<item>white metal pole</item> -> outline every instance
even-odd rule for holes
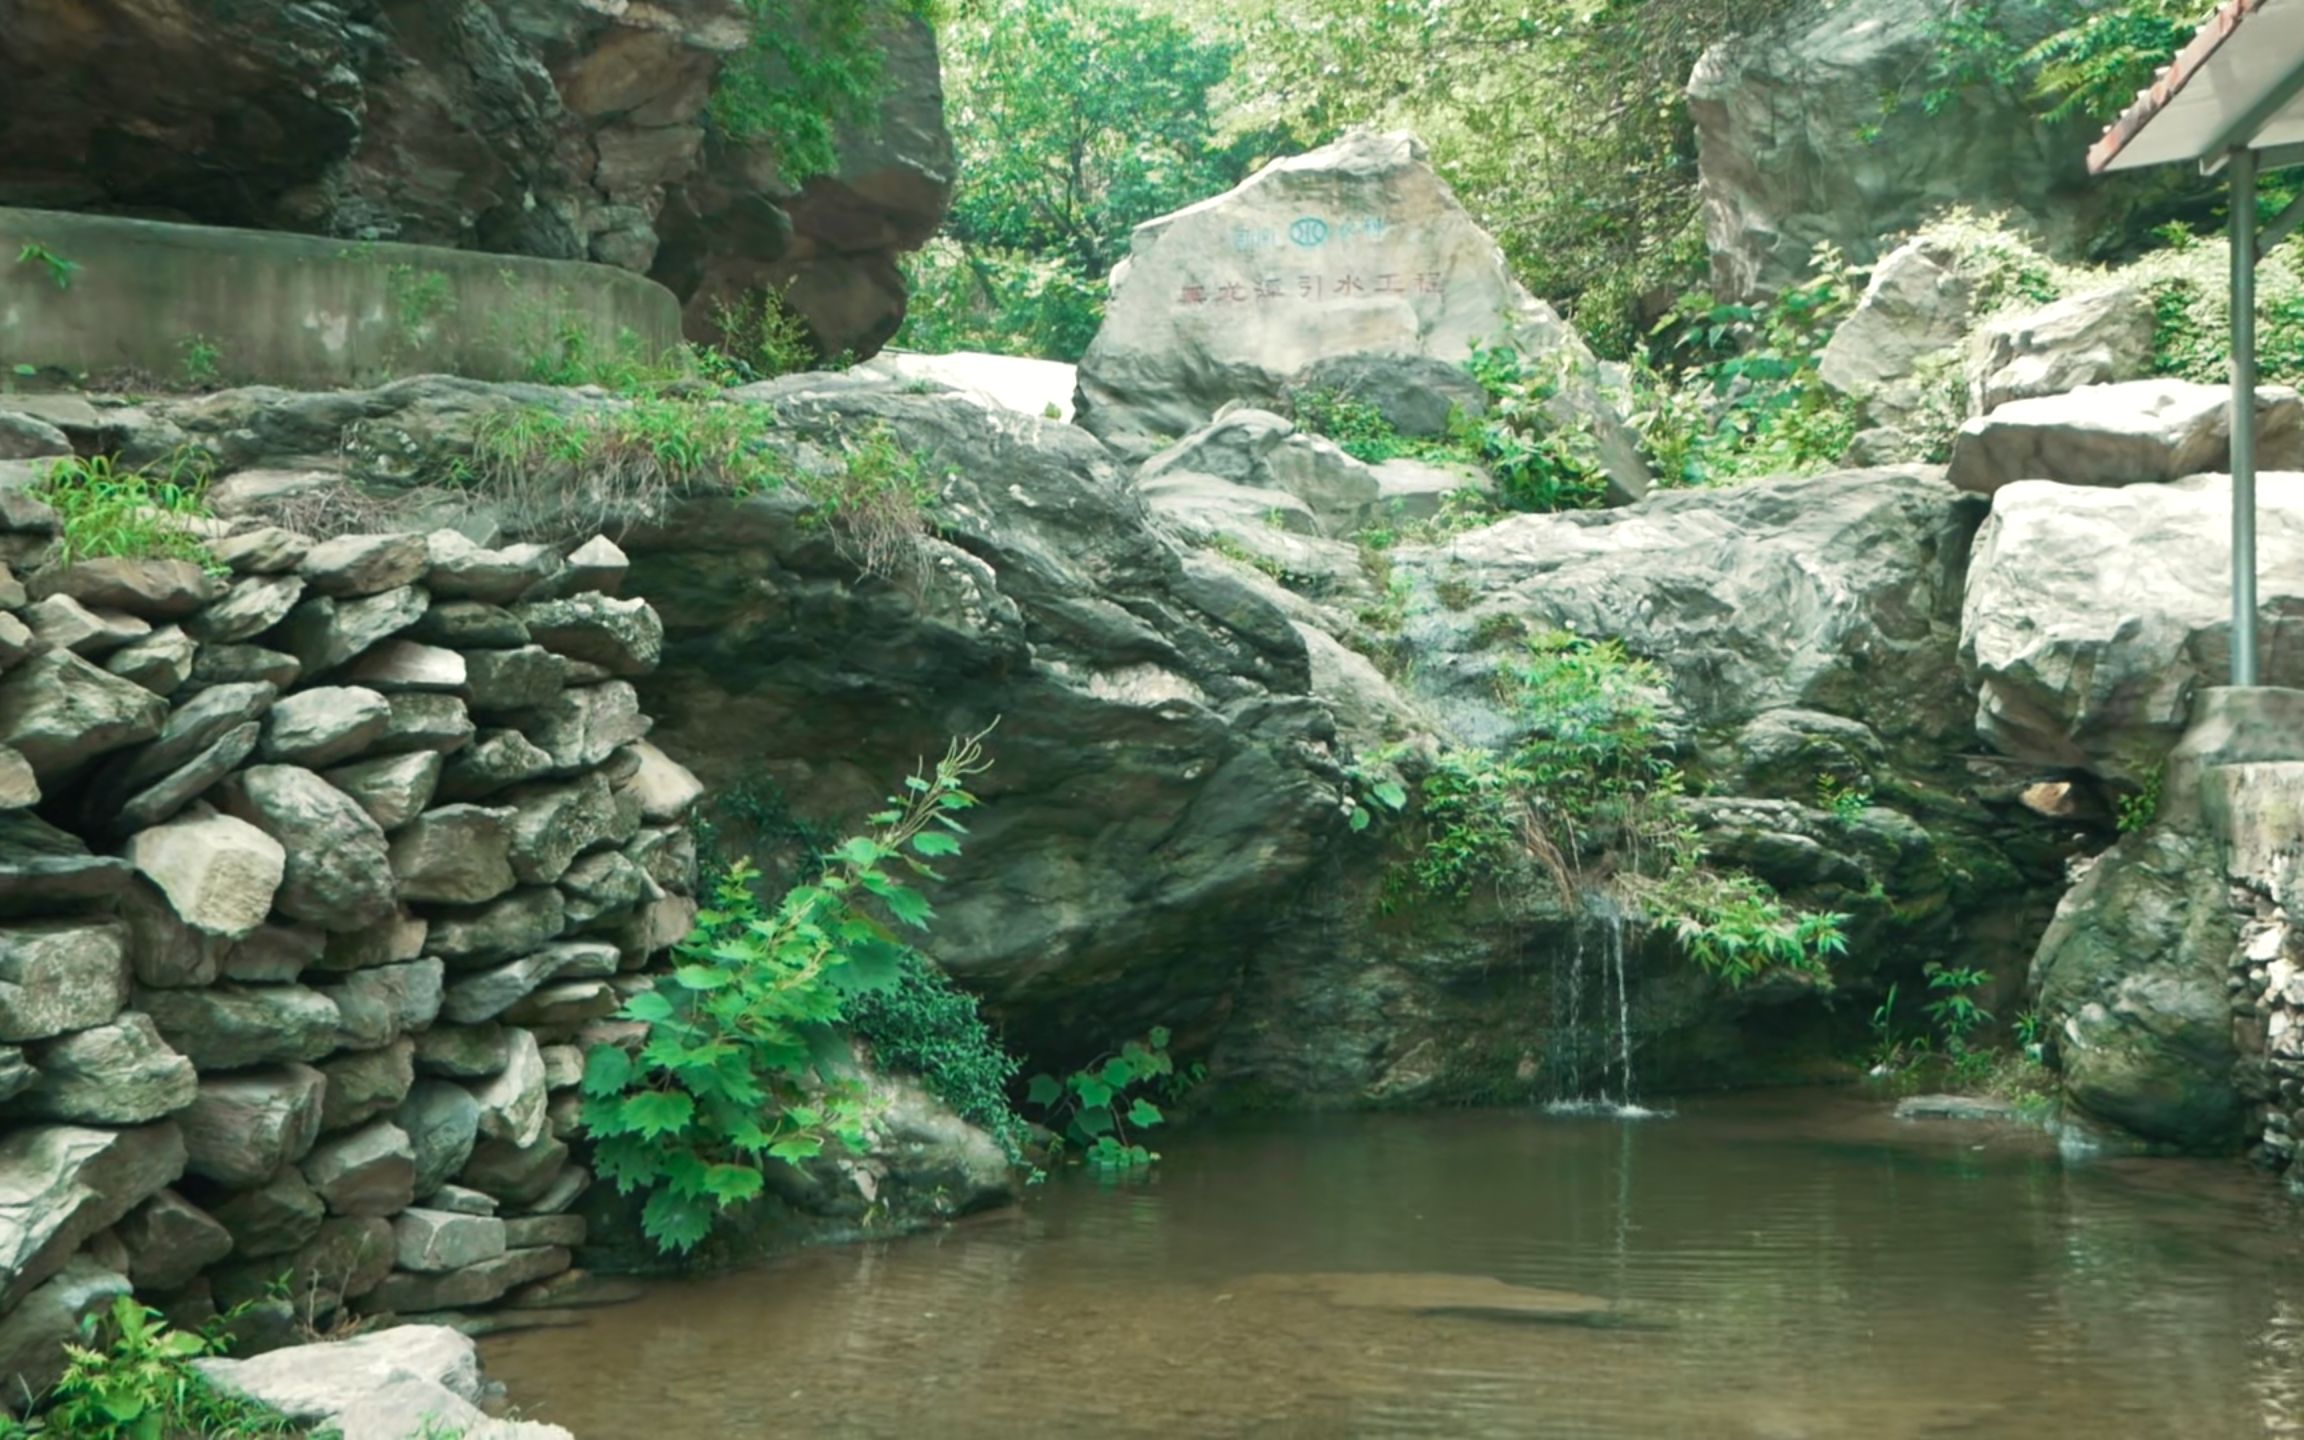
[[[2232,486],[2232,577],[2231,684],[2240,688],[2258,684],[2256,569],[2256,384],[2257,374],[2255,305],[2257,164],[2255,154],[2243,145],[2230,151],[2231,275],[2231,377],[2230,455]]]

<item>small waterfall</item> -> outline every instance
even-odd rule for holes
[[[1636,1119],[1658,1113],[1635,1103],[1634,1060],[1626,937],[1636,923],[1610,895],[1596,891],[1586,894],[1586,924],[1576,925],[1563,986],[1559,958],[1554,959],[1553,1029],[1550,1043],[1553,1098],[1546,1107],[1556,1113],[1589,1113]],[[1586,978],[1586,929],[1596,929],[1600,937],[1600,956],[1590,983]],[[1589,984],[1594,991],[1592,1032],[1586,1028],[1584,992]]]

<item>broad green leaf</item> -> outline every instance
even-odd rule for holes
[[[1062,1099],[1064,1092],[1063,1086],[1051,1075],[1041,1074],[1033,1077],[1029,1083],[1027,1093],[1027,1102],[1043,1108],[1055,1105]]]
[[[773,1158],[797,1165],[801,1161],[815,1157],[821,1153],[823,1142],[821,1137],[814,1135],[800,1135],[785,1138],[770,1146],[769,1153]]]
[[[1396,811],[1403,809],[1407,800],[1407,789],[1398,782],[1386,781],[1372,787],[1372,798],[1389,809]]]
[[[737,977],[728,970],[715,967],[695,964],[678,966],[674,972],[674,977],[683,987],[693,990],[709,990],[718,989],[735,983]]]
[[[645,991],[633,996],[625,1005],[622,1012],[625,1018],[647,1022],[659,1022],[670,1018],[674,1011],[668,999],[653,991]]]
[[[1083,1072],[1074,1076],[1071,1081],[1071,1088],[1078,1096],[1082,1105],[1091,1108],[1101,1108],[1109,1105],[1114,1095],[1114,1088],[1098,1075]]]
[[[854,867],[867,868],[878,864],[886,855],[886,849],[877,842],[867,837],[850,837],[832,852],[832,858]]]
[[[1147,1037],[1149,1045],[1156,1050],[1164,1050],[1170,1042],[1171,1036],[1170,1030],[1164,1026],[1156,1026],[1149,1033]]]
[[[913,837],[912,844],[916,852],[923,856],[934,858],[958,855],[961,849],[959,842],[949,834],[937,831],[924,831]]]
[[[625,1097],[622,1103],[622,1120],[633,1132],[645,1137],[676,1133],[685,1128],[694,1117],[694,1103],[689,1095],[676,1091],[643,1092]]]
[[[1123,1091],[1140,1076],[1139,1069],[1126,1054],[1105,1063],[1100,1076],[1113,1093]]]
[[[667,1189],[660,1189],[650,1196],[642,1212],[642,1229],[661,1249],[681,1253],[689,1251],[709,1234],[712,1222],[711,1210],[692,1199],[684,1198]]]
[[[704,1191],[724,1208],[757,1198],[762,1192],[764,1181],[760,1172],[752,1167],[722,1163],[709,1166],[704,1181]]]
[[[1366,830],[1370,823],[1370,816],[1365,809],[1355,808],[1348,817],[1348,828],[1355,834]]]
[[[1132,1103],[1128,1113],[1129,1124],[1145,1127],[1154,1126],[1162,1123],[1164,1117],[1156,1105],[1144,1098],[1137,1098]]]
[[[918,892],[904,886],[894,886],[881,897],[892,915],[900,922],[914,928],[926,929],[934,914],[932,907]]]
[[[618,1046],[596,1043],[588,1052],[582,1084],[584,1094],[595,1097],[616,1095],[627,1087],[631,1079],[632,1065],[630,1056]]]
[[[1116,1127],[1108,1109],[1082,1110],[1075,1116],[1072,1127],[1084,1141],[1107,1135]]]

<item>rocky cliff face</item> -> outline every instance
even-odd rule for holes
[[[739,0],[540,4],[527,0],[236,0],[212,6],[183,0],[0,0],[0,90],[11,98],[0,124],[0,204],[122,212],[199,222],[597,261],[656,276],[689,305],[693,334],[707,335],[714,303],[761,284],[784,291],[826,352],[874,350],[900,324],[904,299],[892,258],[932,235],[948,200],[953,172],[932,34],[916,19],[892,24],[885,37],[885,93],[878,118],[843,138],[837,170],[796,184],[782,176],[768,148],[715,135],[705,113],[716,75],[742,55],[754,20]]]
[[[1703,210],[1716,287],[1729,297],[1768,293],[1805,274],[1815,245],[1830,241],[1860,264],[1875,259],[1878,238],[1911,229],[1935,211],[1954,205],[2011,213],[2061,256],[2085,255],[2151,192],[2152,180],[2088,178],[2082,158],[2093,131],[2085,122],[2042,123],[2030,98],[1947,66],[1946,7],[1922,0],[1813,0],[1759,33],[1720,45],[1703,55],[1687,90],[1699,148]],[[2021,49],[2080,16],[2085,8],[2062,0],[2010,0],[1992,7],[1988,24]]]

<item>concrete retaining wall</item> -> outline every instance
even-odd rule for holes
[[[396,375],[441,371],[480,379],[530,379],[532,363],[575,336],[595,355],[625,351],[653,360],[681,341],[679,305],[669,290],[641,276],[606,266],[442,249],[0,207],[0,366],[53,366],[88,375],[134,369],[164,381],[279,383],[307,389],[369,383]]]

